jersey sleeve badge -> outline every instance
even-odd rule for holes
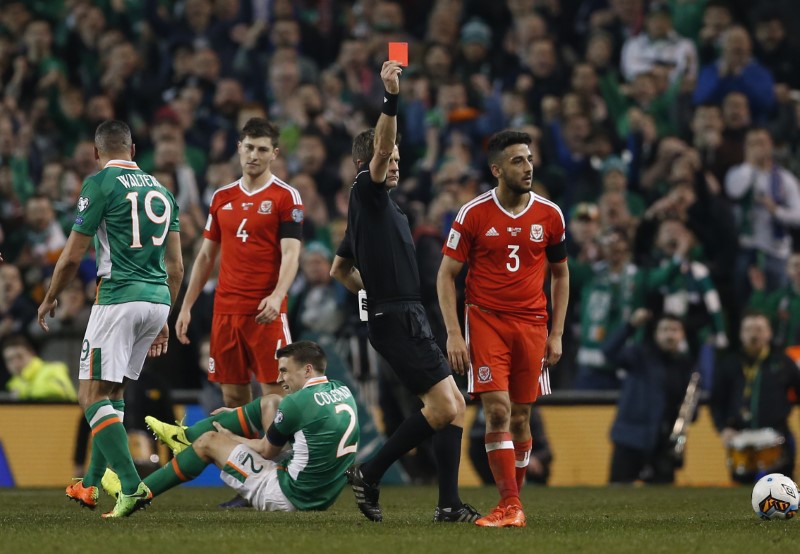
[[[89,205],[89,198],[85,196],[80,196],[78,200],[77,205],[78,212],[82,212],[86,210],[86,209]]]
[[[294,222],[299,223],[303,222],[304,218],[304,214],[302,209],[296,208],[292,210],[291,217]]]
[[[451,230],[446,243],[447,247],[456,250],[458,246],[462,234],[454,229]]]

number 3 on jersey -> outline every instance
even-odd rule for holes
[[[242,242],[244,243],[246,242],[249,235],[245,229],[245,225],[247,221],[247,218],[244,218],[241,222],[236,234],[237,237],[241,238]]]
[[[515,272],[519,270],[520,265],[520,261],[519,257],[517,253],[520,247],[519,245],[508,245],[507,247],[510,251],[508,255],[510,261],[506,265],[507,269],[511,272]]]

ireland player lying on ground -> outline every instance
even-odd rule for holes
[[[289,394],[285,397],[268,395],[236,409],[223,411],[190,427],[172,426],[147,417],[149,426],[178,455],[170,462],[143,480],[155,496],[196,477],[212,462],[220,467],[222,480],[258,510],[268,511],[323,510],[333,504],[346,482],[344,472],[354,462],[359,436],[356,402],[350,390],[340,382],[325,378],[326,356],[318,344],[308,341],[299,341],[279,349],[279,382]],[[102,480],[103,488],[113,496],[119,491],[119,481],[109,469]],[[279,464],[274,462],[287,442],[293,443],[293,453]],[[265,428],[267,434],[256,439]]]

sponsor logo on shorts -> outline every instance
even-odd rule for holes
[[[208,372],[211,374],[215,373],[215,361],[213,357],[209,357],[209,362],[208,366],[209,368]]]
[[[542,225],[538,224],[532,224],[530,231],[530,240],[536,242],[542,242],[543,238],[543,229]]]
[[[484,383],[488,382],[492,380],[491,371],[489,366],[481,366],[478,370],[478,380],[480,383]]]
[[[272,211],[272,201],[270,200],[266,200],[261,202],[258,212],[260,214],[270,214]]]

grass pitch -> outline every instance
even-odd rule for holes
[[[158,497],[149,509],[124,520],[102,521],[100,513],[111,508],[111,498],[102,495],[100,507],[94,513],[66,500],[62,490],[5,489],[0,492],[0,553],[179,553],[183,554],[232,553],[264,554],[300,552],[313,554],[340,553],[481,553],[504,554],[519,552],[610,553],[691,553],[800,552],[800,520],[761,522],[750,509],[750,488],[543,488],[527,487],[522,495],[529,521],[526,529],[482,529],[471,525],[430,523],[437,492],[431,487],[384,487],[381,498],[385,520],[380,525],[369,522],[357,511],[349,488],[344,490],[338,502],[327,512],[295,513],[261,513],[250,509],[220,510],[215,505],[232,497],[229,488],[180,488]],[[462,498],[487,512],[497,500],[495,488],[462,489]]]

